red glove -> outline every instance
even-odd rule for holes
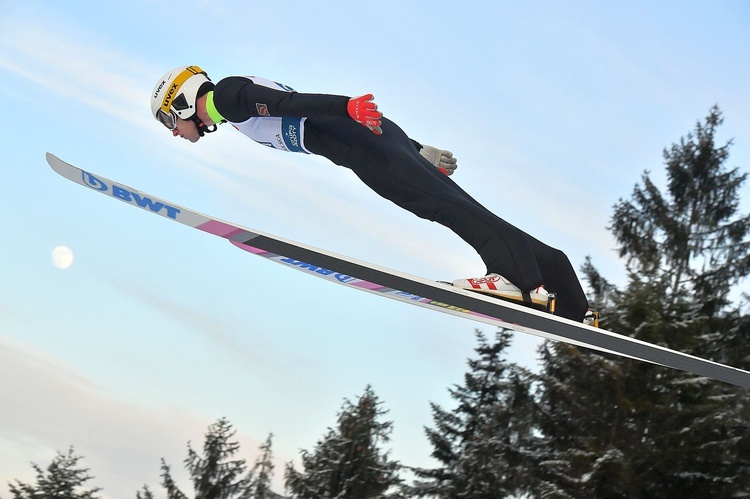
[[[348,103],[347,109],[351,118],[372,131],[377,135],[382,134],[381,123],[382,113],[377,110],[377,105],[372,100],[374,95],[368,94],[355,98],[351,98]]]

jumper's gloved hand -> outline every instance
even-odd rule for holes
[[[457,167],[457,160],[450,151],[437,149],[437,148],[427,145],[423,145],[419,152],[424,157],[437,167],[442,173],[449,176],[453,174]]]
[[[382,113],[377,110],[377,106],[373,101],[373,94],[369,94],[350,99],[347,108],[348,112],[351,118],[372,131],[377,135],[382,134],[381,123]]]

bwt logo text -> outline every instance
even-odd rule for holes
[[[98,178],[89,173],[84,171],[82,177],[85,184],[91,188],[99,191],[108,193],[113,197],[161,215],[176,219],[180,209],[166,204],[160,201],[155,201],[144,195],[131,191],[124,187],[113,184],[110,186]]]

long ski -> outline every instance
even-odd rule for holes
[[[750,389],[750,372],[572,321],[516,304],[354,259],[266,233],[219,220],[82,170],[47,152],[46,160],[55,172],[76,183],[147,211],[228,240],[238,248],[281,264],[330,281],[404,302],[449,314],[554,340],[669,367]]]

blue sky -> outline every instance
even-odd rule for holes
[[[482,274],[484,267],[471,249],[446,229],[403,212],[366,189],[351,173],[320,158],[282,153],[258,146],[228,127],[194,145],[173,137],[149,115],[148,98],[156,79],[175,65],[198,64],[215,77],[249,73],[283,82],[301,91],[353,95],[373,92],[381,110],[417,140],[453,151],[460,161],[454,179],[497,214],[565,252],[577,268],[588,255],[606,278],[624,284],[624,271],[606,227],[617,199],[627,197],[645,169],[662,180],[662,150],[687,133],[717,103],[726,115],[719,139],[734,139],[729,165],[750,168],[750,5],[742,0],[706,2],[480,1],[472,4],[388,1],[364,4],[345,2],[82,2],[0,1],[0,95],[6,120],[0,145],[3,155],[0,221],[6,234],[0,253],[0,497],[8,495],[5,483],[14,478],[32,481],[31,460],[46,466],[56,452],[74,444],[108,498],[131,497],[145,482],[157,489],[160,457],[166,458],[188,491],[181,468],[188,439],[199,446],[207,426],[223,415],[236,426],[246,460],[253,461],[259,444],[272,432],[279,484],[285,462],[298,461],[299,449],[310,449],[334,421],[344,398],[355,398],[371,383],[394,422],[393,457],[411,466],[431,464],[423,427],[431,424],[429,401],[450,406],[447,387],[460,382],[475,345],[473,329],[489,327],[346,289],[253,257],[220,240],[93,194],[54,175],[43,158],[47,151],[90,171],[219,218],[427,278],[448,280]],[[511,359],[533,366],[538,340],[517,334]],[[52,249],[61,244],[73,249],[74,265],[62,271],[51,264]]]

